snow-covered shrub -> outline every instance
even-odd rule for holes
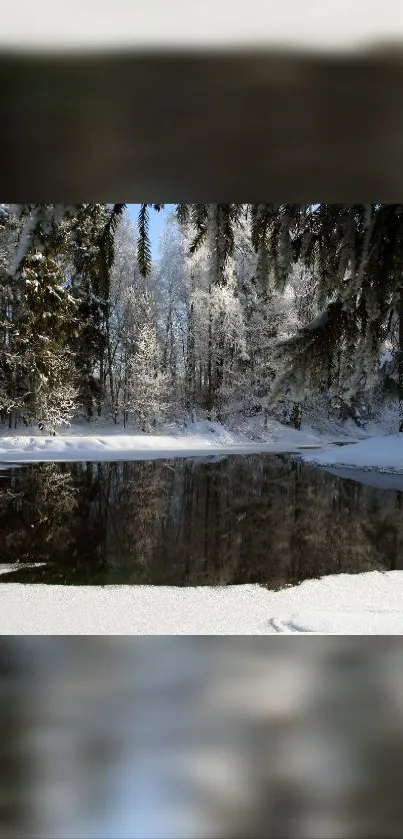
[[[56,429],[65,426],[69,426],[76,412],[77,400],[77,391],[72,385],[67,383],[58,385],[48,392],[44,391],[40,392],[37,396],[36,403],[36,418],[41,429],[50,433],[54,433]]]

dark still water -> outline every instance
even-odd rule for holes
[[[146,584],[187,586],[259,583],[274,588],[327,574],[403,568],[403,514],[400,492],[375,488],[328,473],[286,456],[263,455],[214,459],[186,459],[108,463],[47,463],[0,471],[0,582],[88,584]]]

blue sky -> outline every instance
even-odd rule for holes
[[[165,208],[158,212],[150,208],[149,213],[149,217],[150,221],[149,228],[152,252],[152,259],[157,259],[159,256],[159,239],[163,226],[166,215],[175,205],[171,204],[165,204]],[[137,223],[137,220],[141,204],[128,204],[127,207],[131,218]]]

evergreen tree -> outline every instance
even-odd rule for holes
[[[21,282],[25,293],[21,302],[20,316],[14,319],[12,338],[16,357],[16,363],[12,372],[13,394],[19,401],[21,417],[28,423],[36,420],[45,428],[51,428],[71,420],[75,407],[75,392],[72,382],[73,363],[69,344],[70,330],[75,313],[74,301],[64,286],[64,273],[54,257],[38,252],[27,257],[21,271]]]
[[[110,272],[108,314],[107,328],[106,333],[108,362],[105,379],[105,407],[116,424],[121,420],[126,421],[125,405],[125,397],[130,349],[130,337],[136,328],[136,322],[132,322],[135,312],[130,305],[130,300],[140,294],[140,279],[137,264],[137,253],[136,232],[133,224],[126,213],[122,213],[116,226],[114,237],[114,255],[113,262]]]
[[[281,352],[287,360],[287,372],[278,382],[275,396],[287,387],[291,387],[294,393],[313,388],[334,389],[346,404],[351,404],[358,393],[371,387],[378,370],[378,360],[383,343],[391,335],[397,318],[399,326],[399,399],[402,412],[403,404],[403,308],[402,299],[403,237],[403,205],[382,204],[360,205],[321,205],[299,207],[290,236],[293,259],[301,261],[311,272],[318,282],[318,304],[321,308],[320,314],[282,345]],[[403,418],[401,413],[399,430],[403,430]]]
[[[150,276],[150,284],[155,302],[155,308],[157,320],[158,338],[161,349],[161,370],[166,375],[169,388],[170,401],[174,401],[180,411],[185,407],[190,412],[193,406],[192,390],[193,376],[189,389],[188,366],[190,345],[192,340],[189,316],[190,293],[189,286],[191,269],[188,251],[188,237],[185,231],[180,227],[174,214],[170,213],[166,219],[160,242],[161,257]]]
[[[167,409],[167,379],[165,374],[161,372],[160,357],[160,349],[158,343],[157,332],[151,304],[149,297],[146,293],[141,302],[143,315],[141,325],[137,320],[137,331],[129,354],[125,404],[126,411],[140,427],[142,431],[147,431],[161,421]]]
[[[73,341],[76,369],[76,382],[78,390],[78,399],[87,418],[91,419],[96,411],[100,415],[104,396],[105,376],[105,362],[107,351],[107,329],[109,288],[105,286],[104,255],[102,249],[104,231],[109,221],[110,210],[107,205],[97,204],[84,204],[78,206],[71,228],[70,254],[71,262],[71,277],[70,282],[72,295],[77,302],[77,327]]]
[[[66,288],[64,264],[68,230],[65,224],[56,222],[45,205],[38,205],[34,211],[24,210],[30,219],[35,218],[35,225],[31,225],[29,244],[22,253],[20,240],[17,246],[18,269],[9,270],[7,287],[7,336],[3,345],[2,370],[4,393],[2,413],[21,418],[27,423],[37,420],[45,427],[54,427],[70,420],[74,409],[75,394],[71,384],[71,355],[69,351],[69,335],[74,316],[74,302]]]
[[[1,418],[3,422],[8,421],[11,427],[13,419],[13,412],[15,408],[13,393],[12,372],[15,366],[16,352],[11,340],[12,326],[14,313],[13,298],[15,289],[9,275],[9,267],[12,261],[18,244],[19,232],[18,220],[8,205],[2,204],[0,208],[0,400]]]

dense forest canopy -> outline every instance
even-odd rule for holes
[[[2,423],[14,428],[20,423],[54,429],[76,416],[99,417],[148,430],[166,419],[203,411],[206,417],[226,420],[231,414],[275,416],[299,427],[304,410],[326,411],[361,423],[386,400],[403,403],[403,313],[402,280],[403,256],[403,205],[375,204],[363,205],[321,204],[179,204],[166,218],[159,261],[152,261],[148,214],[161,210],[162,204],[142,204],[137,225],[132,224],[125,204],[33,205],[0,205],[0,412]]]

